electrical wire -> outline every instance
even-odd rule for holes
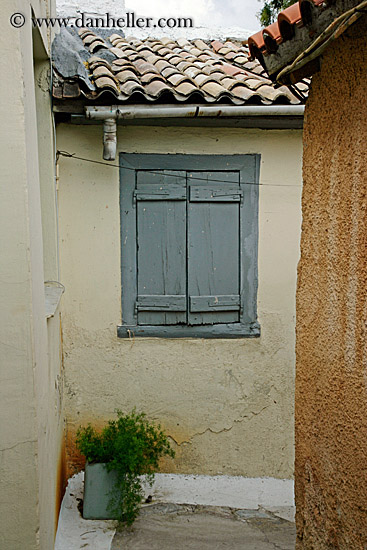
[[[70,158],[100,165],[103,165],[115,168],[121,168],[120,164],[113,164],[108,162],[98,161],[77,156],[75,153],[70,153],[66,151],[58,150],[57,153],[57,157],[62,156]],[[285,184],[269,184],[249,182],[241,182],[241,184],[248,185],[258,186],[273,187],[302,187],[302,185],[297,184],[293,185]],[[172,177],[176,178],[180,177],[175,174],[162,174],[162,172],[147,169],[146,171],[144,168],[144,172],[168,177]],[[194,177],[193,180],[198,181],[203,181],[208,182],[207,178]],[[223,180],[215,179],[211,179],[208,181],[213,182],[223,183]],[[135,168],[125,167],[124,166],[124,170],[129,170],[135,172]],[[226,183],[231,183],[235,185],[239,183],[238,181],[226,181]],[[190,172],[196,172],[194,170]]]

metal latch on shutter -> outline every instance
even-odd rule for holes
[[[182,312],[186,311],[186,295],[139,295],[136,302],[136,311],[147,311]]]
[[[190,202],[206,202],[210,201],[219,202],[241,202],[243,194],[241,188],[232,186],[224,188],[223,187],[219,188],[203,186],[196,186],[190,185]]]
[[[238,311],[240,308],[240,295],[219,295],[215,296],[190,296],[190,312],[204,312],[227,311]]]
[[[134,202],[137,201],[177,200],[186,200],[186,189],[183,185],[171,184],[144,184],[139,186],[139,188],[134,191]]]

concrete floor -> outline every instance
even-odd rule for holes
[[[255,550],[295,550],[295,524],[265,511],[253,510],[241,510],[215,506],[185,505],[157,503],[144,507],[141,512],[133,527],[129,529],[117,530],[112,541],[111,550],[152,550],[191,549],[204,550],[208,549]]]
[[[159,498],[155,496],[152,503],[143,505],[139,517],[130,530],[118,531],[117,522],[109,520],[86,520],[81,517],[78,507],[83,498],[83,483],[84,475],[82,471],[70,479],[62,504],[55,544],[55,550],[117,550],[142,549],[147,550],[204,549],[279,550],[295,550],[295,540],[294,507],[282,505],[256,509],[247,509],[233,498],[229,506],[220,506],[224,499],[223,494],[218,488],[212,493],[217,495],[216,499],[210,497],[210,504],[206,503],[177,504],[173,501],[166,503],[163,493]],[[191,496],[184,493],[185,499]]]

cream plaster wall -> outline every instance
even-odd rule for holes
[[[33,31],[29,20],[32,8],[38,16],[47,15],[51,9],[48,1],[6,1],[2,5],[3,13],[10,15],[18,10],[26,16],[28,23],[21,29],[15,29],[8,23],[2,28],[0,69],[2,74],[0,151],[2,174],[2,183],[0,187],[0,255],[0,407],[1,426],[0,435],[0,548],[15,550],[52,550],[57,519],[58,470],[62,445],[63,426],[59,391],[55,385],[61,376],[60,333],[59,315],[47,322],[45,312],[44,281],[44,261],[49,264],[48,276],[55,276],[55,241],[42,240],[46,231],[50,231],[52,224],[42,225],[42,207],[54,212],[54,177],[52,149],[51,115],[49,94],[41,90],[40,69],[49,64],[48,57],[50,38],[46,31]],[[51,187],[50,198],[41,204],[41,187]],[[46,140],[51,146],[44,148],[41,140]]]
[[[164,464],[164,471],[184,473],[243,475],[249,477],[291,478],[293,474],[293,451],[294,341],[296,268],[299,255],[302,137],[301,131],[143,127],[120,127],[118,133],[118,151],[130,152],[206,154],[261,153],[259,269],[258,309],[262,332],[260,339],[216,340],[117,339],[116,327],[121,321],[119,179],[119,168],[60,158],[60,208],[61,274],[66,290],[62,308],[65,367],[65,403],[68,427],[68,455],[70,471],[79,462],[72,445],[75,431],[80,424],[91,421],[97,424],[112,416],[116,407],[127,411],[135,406],[161,422],[175,442],[176,459]],[[102,160],[102,130],[100,126],[82,126],[59,124],[57,131],[57,147],[88,159]]]

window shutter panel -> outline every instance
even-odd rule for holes
[[[200,172],[188,172],[189,197],[188,215],[188,324],[195,325],[239,322],[241,306],[240,291],[240,206],[242,198],[238,172]]]
[[[136,189],[134,195],[137,213],[137,298],[136,303],[137,321],[139,325],[172,325],[186,323],[187,298],[186,293],[186,173],[177,171],[157,170],[153,172],[138,170]]]

